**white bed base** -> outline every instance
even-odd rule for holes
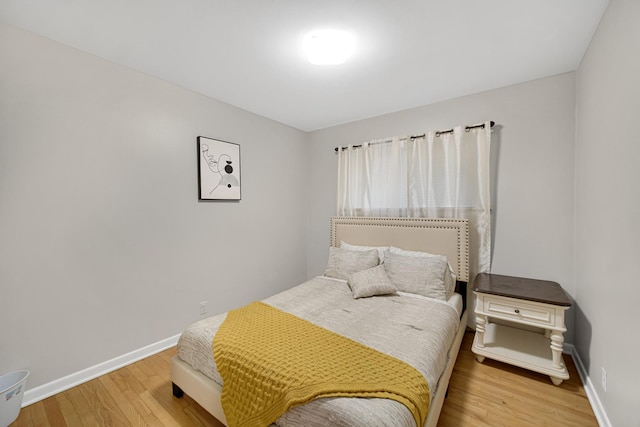
[[[345,217],[333,217],[331,221],[331,246],[339,246],[341,240],[352,244],[376,246],[391,245],[410,250],[418,250],[446,255],[460,281],[469,282],[468,239],[468,221],[461,219],[449,219]],[[183,361],[177,355],[171,359],[170,368],[174,396],[181,397],[184,392],[226,426],[228,424],[221,404],[221,386]],[[441,412],[451,376],[467,324],[467,310],[462,314],[456,335],[448,352],[447,363],[432,398],[425,427],[436,427]]]

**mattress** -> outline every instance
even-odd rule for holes
[[[264,300],[268,304],[399,359],[413,366],[425,376],[433,395],[447,360],[447,353],[457,329],[461,308],[460,296],[446,302],[404,293],[370,298],[353,299],[349,288],[345,281],[319,276],[298,286]],[[403,404],[387,399],[322,398],[293,408],[276,421],[277,426],[368,426],[379,425],[382,420],[397,426],[415,426],[411,412]],[[212,343],[215,333],[226,317],[226,313],[193,323],[181,336],[178,345],[178,357],[220,385],[224,382],[216,369],[212,351]]]

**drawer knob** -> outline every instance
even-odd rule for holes
[[[520,312],[519,309],[516,308],[515,311],[516,315],[517,314]]]

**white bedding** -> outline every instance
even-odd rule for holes
[[[462,301],[459,295],[447,302],[406,294],[354,299],[345,281],[319,276],[301,285],[266,299],[266,303],[411,364],[424,375],[433,394],[447,359],[447,353],[457,329]],[[280,426],[374,426],[379,425],[414,426],[415,422],[410,412],[403,404],[387,399],[323,398],[293,408],[275,422]],[[226,313],[193,323],[182,335],[178,344],[178,357],[222,386],[222,379],[216,370],[211,348],[214,334],[226,317]]]

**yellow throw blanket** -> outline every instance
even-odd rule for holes
[[[409,364],[375,350],[261,302],[256,302],[230,312],[215,336],[213,343],[213,351],[215,362],[224,382],[222,389],[222,405],[229,427],[268,426],[293,406],[305,403],[319,397],[345,397],[386,398],[395,400],[405,405],[412,413],[418,427],[424,426],[429,404],[429,387],[423,375]]]

